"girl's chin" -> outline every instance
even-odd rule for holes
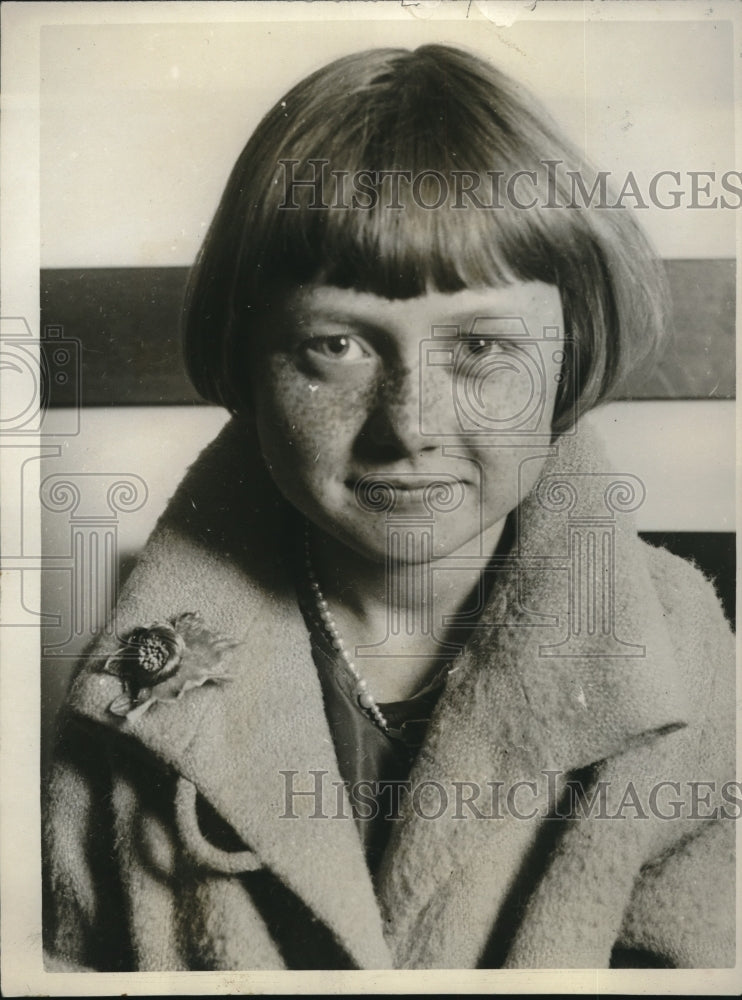
[[[417,565],[429,563],[461,552],[471,557],[480,554],[481,541],[478,533],[456,531],[448,532],[431,522],[407,521],[390,522],[382,515],[373,529],[369,531],[368,524],[359,530],[357,526],[345,524],[329,526],[326,522],[317,526],[325,537],[323,544],[331,549],[336,545],[372,563],[380,564]]]

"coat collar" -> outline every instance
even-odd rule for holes
[[[233,420],[195,463],[165,512],[121,595],[116,618],[117,634],[187,611],[200,611],[210,628],[244,642],[228,659],[234,681],[190,691],[179,702],[154,706],[134,724],[120,722],[107,709],[120,690],[120,681],[100,672],[101,661],[117,646],[113,639],[100,640],[75,680],[70,697],[72,710],[137,740],[193,783],[256,853],[329,926],[360,968],[379,968],[394,965],[382,931],[382,918],[352,819],[311,819],[317,800],[294,796],[287,810],[287,787],[307,792],[318,779],[326,793],[341,782],[307,634],[297,604],[289,567],[280,554],[288,516],[245,428]],[[596,475],[605,461],[590,433],[559,441],[545,465],[541,483],[520,506],[514,554],[497,565],[490,603],[441,702],[413,776],[488,781],[510,760],[514,777],[547,767],[571,770],[610,756],[656,732],[684,724],[688,700],[674,678],[671,646],[641,544],[629,519],[605,508],[612,480]],[[430,871],[410,880],[418,840],[432,837],[434,824],[409,822],[398,827],[382,878],[381,905],[398,910],[398,940],[405,940],[403,913],[422,905],[436,886]],[[605,556],[596,579],[609,582],[610,633],[594,618],[576,618],[587,585],[571,571],[571,557],[578,542]],[[337,814],[333,792],[323,802],[324,814]],[[353,885],[352,903],[344,890]]]

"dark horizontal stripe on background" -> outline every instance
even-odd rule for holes
[[[184,404],[201,402],[186,378],[180,351],[179,316],[188,269],[181,267],[154,267],[150,268],[102,268],[46,269],[41,271],[41,328],[53,334],[45,352],[50,366],[50,406],[70,406],[79,401],[82,406]],[[674,334],[656,370],[639,374],[627,388],[626,399],[730,399],[735,395],[735,260],[725,259],[709,260],[674,260],[665,262],[673,305]],[[60,356],[51,346],[60,336],[80,344],[80,380],[67,378],[55,381],[55,356]]]

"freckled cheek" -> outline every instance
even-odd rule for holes
[[[475,455],[481,470],[481,491],[478,498],[490,520],[498,520],[513,511],[529,494],[540,476],[545,460],[542,448],[529,447],[525,444],[521,447],[482,449]]]
[[[543,445],[529,444],[528,435],[520,436],[517,430],[511,435],[506,434],[510,447],[497,447],[498,435],[483,435],[479,442],[492,447],[478,448],[475,443],[472,454],[481,468],[482,482],[480,500],[493,519],[504,516],[516,508],[531,491],[539,478],[544,464]],[[513,379],[508,390],[508,380],[504,379],[499,389],[490,396],[491,413],[497,412],[502,419],[521,412],[527,415],[533,412],[533,403],[538,402],[525,395],[522,380]],[[555,368],[547,376],[544,392],[544,406],[539,415],[538,425],[528,422],[528,427],[541,433],[550,431],[553,421],[553,414],[557,391],[557,383],[553,376],[558,373]]]
[[[421,415],[426,427],[441,424],[441,430],[449,433],[459,427],[456,418],[456,393],[452,378],[447,372],[444,377],[432,378],[428,376],[421,379],[420,390],[420,405]]]
[[[291,463],[295,469],[309,465],[315,469],[339,463],[349,455],[353,442],[365,423],[368,413],[368,392],[348,379],[344,385],[329,384],[277,366],[256,390],[256,407],[259,430],[264,452],[269,461]]]
[[[484,376],[478,380],[472,377],[464,387],[464,397],[472,406],[479,405],[483,414],[505,421],[512,419],[511,429],[518,431],[521,420],[534,430],[531,422],[536,414],[540,415],[539,425],[545,430],[551,425],[558,384],[559,367],[555,365],[545,365],[538,359],[519,359],[508,360],[505,365],[484,371]]]

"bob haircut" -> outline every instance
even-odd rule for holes
[[[201,396],[238,414],[249,411],[249,376],[245,364],[245,342],[260,313],[291,291],[311,281],[368,292],[391,299],[416,297],[432,289],[444,292],[534,279],[558,287],[574,365],[565,363],[555,407],[553,432],[568,430],[580,414],[616,394],[626,375],[653,354],[662,332],[666,297],[662,270],[629,210],[606,199],[605,177],[588,165],[529,94],[478,56],[448,46],[428,45],[415,49],[374,49],[340,58],[302,80],[266,114],[238,158],[189,279],[184,308],[184,350],[189,376]],[[381,172],[397,172],[396,189],[384,186],[392,177]]]

